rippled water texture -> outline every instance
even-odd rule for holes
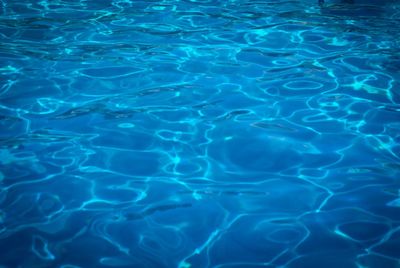
[[[198,268],[208,267],[231,268],[278,267],[301,268],[399,268],[400,263],[400,4],[395,1],[347,1],[318,5],[317,0],[289,1],[220,0],[108,1],[81,0],[53,1],[1,0],[0,15],[0,268],[58,267],[63,268],[93,267]]]

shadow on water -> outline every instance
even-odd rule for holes
[[[324,14],[334,15],[339,16],[367,17],[382,17],[388,15],[388,5],[395,3],[395,1],[391,0],[384,1],[370,0],[318,0],[318,4],[319,4]]]
[[[371,5],[382,6],[388,4],[397,2],[394,0],[380,0],[382,1],[376,0],[318,0],[318,3],[321,4],[347,4],[366,5]]]
[[[320,5],[322,14],[337,16],[362,17],[380,17],[384,16],[386,10],[384,1],[379,4],[369,1],[345,0],[331,2],[322,0],[318,0]]]

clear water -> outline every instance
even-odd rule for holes
[[[328,1],[320,7],[315,0],[292,1],[214,0],[117,1],[53,1],[1,0],[0,13],[0,267],[58,267],[62,268],[93,267],[238,267],[343,268],[400,267],[400,4],[395,1],[359,1],[343,3]]]

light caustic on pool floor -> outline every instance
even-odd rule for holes
[[[400,224],[399,65],[399,5],[392,1],[377,4],[370,1],[350,3],[306,1],[115,1],[106,4],[93,1],[45,1],[30,3],[22,1],[1,1],[0,30],[0,184],[0,267],[242,267],[399,267]]]

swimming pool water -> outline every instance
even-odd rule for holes
[[[289,1],[228,0],[100,1],[87,0],[55,1],[0,0],[0,267],[58,267],[62,268],[93,267],[207,267],[372,268],[400,268],[400,5],[394,1],[356,1],[352,4],[329,1],[320,6],[317,0]]]

